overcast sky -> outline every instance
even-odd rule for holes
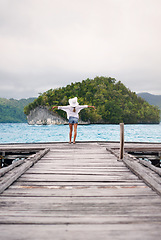
[[[161,0],[0,0],[0,97],[21,99],[19,98],[37,97],[39,93],[54,88],[65,86],[73,82],[77,82],[97,76],[103,76],[112,77],[121,82],[132,91],[139,92],[148,92],[154,94],[161,94]]]

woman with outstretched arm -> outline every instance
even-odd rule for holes
[[[67,113],[67,117],[69,120],[69,126],[70,130],[69,135],[69,143],[71,143],[72,137],[73,125],[74,127],[74,137],[73,142],[75,145],[75,142],[77,134],[77,128],[79,116],[79,113],[82,109],[87,108],[89,107],[94,109],[95,111],[95,107],[93,106],[83,105],[79,105],[78,100],[77,102],[77,97],[70,99],[69,100],[69,105],[67,106],[53,106],[52,109],[53,109],[57,108],[66,112]]]

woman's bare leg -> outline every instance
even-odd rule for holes
[[[70,132],[69,133],[69,143],[71,143],[72,137],[73,125],[69,123]]]
[[[79,124],[74,124],[74,138],[73,142],[74,144],[76,139],[77,133],[77,125]]]

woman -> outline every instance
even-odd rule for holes
[[[74,125],[74,138],[73,142],[75,145],[75,142],[77,134],[77,128],[79,116],[79,113],[82,109],[90,107],[94,109],[96,108],[93,106],[83,105],[79,105],[77,101],[77,97],[74,98],[70,99],[69,100],[69,105],[67,106],[53,106],[52,109],[53,109],[57,108],[66,112],[67,113],[67,117],[69,120],[69,126],[70,130],[69,135],[69,143],[71,143],[73,127]]]

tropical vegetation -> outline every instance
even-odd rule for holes
[[[31,98],[18,100],[11,98],[12,99],[0,98],[0,123],[16,123],[27,122],[26,115],[24,113],[24,107],[30,103],[34,101],[35,98]]]
[[[31,103],[24,108],[24,112],[28,115],[30,111],[41,105],[46,106],[51,110],[51,107],[57,105],[68,105],[68,99],[77,96],[80,105],[82,104],[93,105],[96,107],[96,111],[88,108],[81,111],[80,118],[84,121],[88,121],[91,123],[107,123],[116,124],[121,122],[128,123],[159,123],[160,121],[159,111],[158,107],[150,105],[150,104],[140,97],[138,97],[136,93],[130,90],[120,81],[116,81],[116,79],[109,77],[96,77],[93,79],[87,79],[80,82],[72,83],[64,87],[56,89],[51,89],[43,93],[36,99]],[[56,110],[61,117],[66,117],[66,113],[60,110]]]

